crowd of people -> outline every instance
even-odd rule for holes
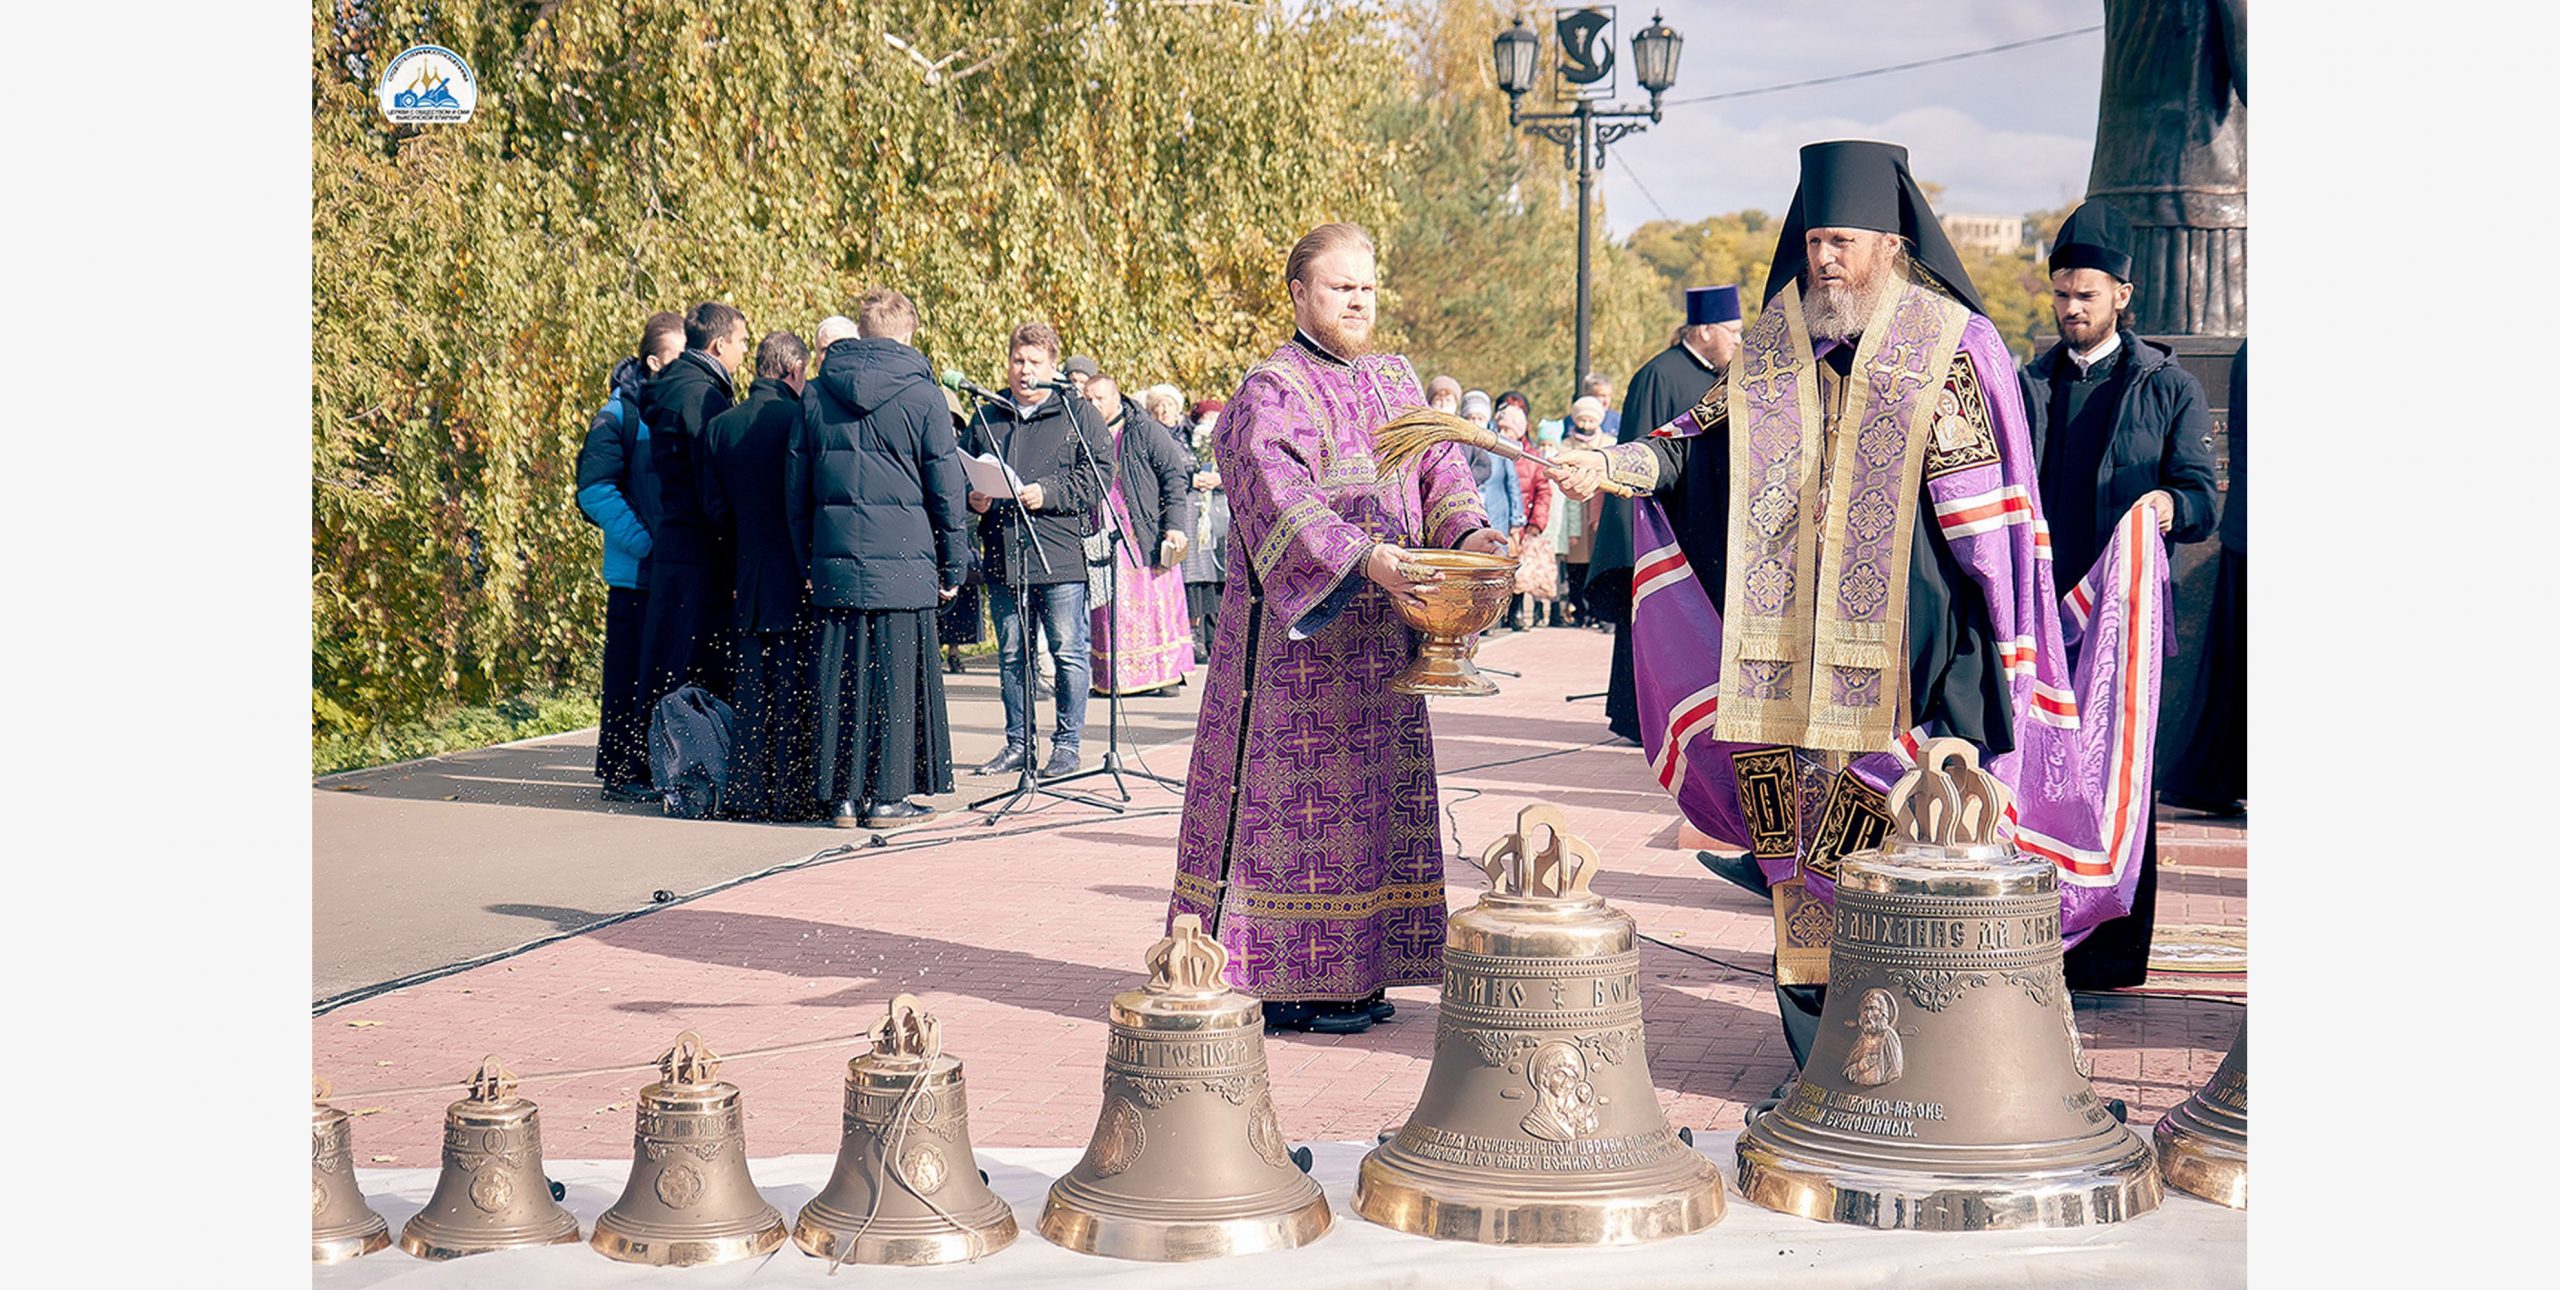
[[[1702,860],[1762,893],[1830,861],[1740,784],[1763,755],[1793,758],[1770,773],[1831,789],[1844,820],[1889,777],[1893,738],[1960,734],[1990,758],[2118,756],[2082,747],[2043,605],[2113,603],[2147,615],[2158,595],[2123,571],[2125,519],[2141,512],[2169,544],[2203,540],[2223,518],[2202,387],[2167,350],[2132,334],[2129,234],[2121,215],[2091,202],[2060,229],[2050,266],[2059,344],[2014,366],[1891,147],[1816,145],[1760,318],[1746,328],[1737,286],[1694,287],[1664,349],[1633,374],[1623,416],[1607,376],[1586,374],[1560,416],[1541,421],[1527,392],[1493,394],[1370,351],[1375,249],[1350,225],[1320,227],[1290,257],[1294,338],[1237,385],[1234,408],[1162,385],[1133,389],[1036,320],[1010,333],[1004,390],[948,394],[912,342],[920,318],[903,293],[876,289],[806,343],[786,330],[761,337],[743,402],[735,382],[751,351],[747,318],[718,301],[650,318],[592,425],[579,463],[577,504],[603,531],[608,604],[598,771],[609,798],[665,798],[649,732],[668,704],[718,701],[731,734],[721,815],[890,828],[925,818],[954,779],[944,681],[993,623],[1005,745],[977,773],[1078,771],[1088,696],[1164,692],[1208,667],[1171,909],[1226,923],[1248,960],[1281,966],[1255,985],[1281,1023],[1355,1031],[1389,1010],[1381,989],[1437,973],[1424,923],[1440,912],[1432,831],[1396,821],[1437,819],[1422,706],[1376,685],[1410,649],[1396,606],[1424,581],[1400,544],[1509,552],[1520,561],[1505,631],[1597,627],[1615,635],[1605,720],[1619,738],[1646,745],[1693,820],[1734,811],[1727,834],[1750,852]],[[2138,982],[2146,965],[2157,841],[2146,810],[2131,834],[2049,835],[2130,918],[2107,913],[2069,960],[2075,985]],[[2240,537],[2235,506],[2204,713],[2168,781],[2190,805],[2237,809],[2239,654]],[[1497,449],[1446,443],[1391,478],[1358,469],[1378,409],[1426,404],[1491,430]],[[1305,866],[1315,854],[1366,857],[1323,896],[1376,952],[1336,961],[1314,944]],[[1934,333],[1922,399],[1868,369],[1906,352],[1863,343],[1867,323],[1900,310]],[[1045,640],[1051,714],[1044,759],[1031,704],[1032,631]],[[1756,362],[1797,370],[1794,396],[1725,379]],[[1820,440],[1727,442],[1743,417]],[[1983,545],[2023,514],[2037,532],[2016,550]],[[2120,776],[2147,800],[2154,752]],[[1633,607],[1653,594],[1651,656]],[[1799,582],[1832,601],[1811,620]],[[1374,805],[1321,818],[1316,800]],[[1299,680],[1257,688],[1265,666]],[[2105,678],[2089,694],[2131,703]],[[1788,669],[1825,676],[1811,695]]]
[[[977,772],[1013,772],[1037,754],[1024,689],[1026,624],[1046,639],[1054,718],[1042,773],[1055,778],[1080,768],[1086,695],[1170,690],[1210,655],[1225,567],[1226,512],[1209,446],[1221,406],[1162,383],[1130,394],[1089,356],[1065,356],[1054,328],[1026,321],[1010,335],[1005,392],[983,391],[966,413],[912,342],[921,317],[903,292],[880,288],[815,328],[813,344],[784,329],[755,340],[743,312],[715,300],[647,319],[635,353],[617,363],[578,456],[576,505],[601,530],[607,605],[596,772],[610,801],[667,801],[666,763],[689,725],[671,718],[712,713],[721,772],[711,814],[892,829],[932,815],[920,798],[954,787],[944,672],[959,672],[992,618],[1003,681],[1006,747]]]

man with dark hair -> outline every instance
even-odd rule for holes
[[[803,399],[786,469],[783,500],[792,540],[806,570],[816,621],[816,793],[840,827],[897,828],[929,818],[930,808],[908,797],[950,791],[954,785],[944,690],[935,657],[937,607],[954,599],[968,570],[965,488],[951,418],[926,359],[910,343],[919,318],[904,294],[884,289],[867,294],[857,312],[863,334],[831,345]]]
[[[757,349],[754,382],[746,401],[712,418],[703,433],[703,495],[709,520],[732,553],[730,697],[737,719],[724,812],[739,819],[802,820],[814,817],[808,630],[803,564],[783,515],[784,461],[800,418],[800,399],[810,354],[798,335],[779,331],[765,337]]]
[[[966,504],[981,516],[979,533],[997,633],[1007,740],[1003,753],[976,768],[981,775],[1014,772],[1032,755],[1032,733],[1023,700],[1023,671],[1029,664],[1026,637],[1034,613],[1049,640],[1056,722],[1044,777],[1063,776],[1079,768],[1082,723],[1090,681],[1090,644],[1083,537],[1093,529],[1092,513],[1100,499],[1100,480],[1092,446],[1100,421],[1081,395],[1051,390],[1061,343],[1055,330],[1033,321],[1016,328],[1009,344],[1010,407],[992,403],[979,407],[964,435],[966,451],[1000,457],[1024,482],[1017,498],[997,498],[970,490]],[[1029,606],[1017,601],[1016,583],[1028,585]]]
[[[2088,201],[2075,210],[2059,231],[2048,261],[2058,342],[2021,369],[2020,380],[2051,539],[2054,591],[2067,599],[2090,573],[2119,522],[2138,505],[2151,504],[2167,543],[2199,542],[2214,532],[2218,490],[2206,397],[2199,380],[2179,366],[2165,348],[2137,337],[2129,327],[2135,237],[2127,220],[2105,201]],[[2065,967],[2075,988],[2123,988],[2146,979],[2155,905],[2156,813],[2147,812],[2141,873],[2130,916],[2103,924],[2066,955]]]
[[[641,641],[648,603],[649,565],[658,508],[649,468],[648,436],[642,396],[644,385],[683,352],[683,318],[672,312],[659,312],[645,322],[637,352],[620,360],[610,378],[611,395],[591,422],[577,461],[577,503],[582,514],[603,532],[603,577],[608,587],[596,770],[606,801],[644,801],[652,799],[641,693]]]
[[[728,689],[725,601],[732,589],[730,549],[705,506],[701,435],[710,421],[733,405],[733,375],[748,351],[748,326],[741,311],[721,302],[702,302],[685,319],[685,351],[645,387],[651,444],[651,468],[662,518],[654,534],[651,592],[643,632],[640,725],[645,732],[658,700],[684,684],[694,684],[721,695]]]

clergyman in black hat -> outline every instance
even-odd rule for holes
[[[1641,438],[1696,407],[1729,367],[1740,342],[1742,316],[1738,284],[1687,288],[1684,319],[1665,349],[1639,368],[1630,381],[1617,439],[1622,443]],[[1611,667],[1604,716],[1612,733],[1630,743],[1641,743],[1635,703],[1631,638],[1627,630],[1633,559],[1628,502],[1612,495],[1604,500],[1587,580],[1586,596],[1594,612],[1613,627]],[[1694,486],[1699,504],[1721,512],[1725,490],[1719,483]],[[1700,553],[1712,561],[1698,576],[1722,585],[1722,551]],[[1697,463],[1723,477],[1722,463]]]
[[[2016,819],[1992,827],[2064,872],[2060,934],[2072,939],[2129,909],[2149,779],[2148,758],[2118,749],[2147,747],[2159,630],[2157,560],[2135,545],[2089,620],[2121,623],[2125,649],[2070,656],[2037,532],[2032,453],[2013,360],[1897,145],[1847,140],[1808,145],[1761,303],[1725,381],[1655,434],[1625,445],[1559,454],[1560,483],[1586,496],[1605,478],[1648,496],[1633,511],[1632,639],[1637,713],[1651,769],[1693,826],[1746,848],[1744,856],[1700,855],[1710,869],[1775,901],[1781,1013],[1800,1061],[1827,981],[1828,920],[1794,915],[1829,903],[1845,857],[1877,842],[1891,826],[1885,797],[1932,738],[1961,738],[2015,798]],[[2089,712],[2074,699],[2075,661],[2085,676]]]
[[[2128,323],[2133,299],[2133,232],[2123,215],[2103,201],[2088,201],[2064,222],[2049,257],[2053,316],[2062,339],[2024,366],[2020,376],[2052,547],[2056,594],[2068,597],[2092,569],[2115,527],[2138,503],[2155,502],[2162,533],[2169,544],[2199,542],[2215,531],[2218,497],[2206,394],[2197,378],[2179,366],[2166,348],[2137,337]],[[2144,835],[2144,858],[2130,916],[2100,926],[2065,959],[2079,988],[2124,988],[2145,981],[2153,925],[2156,846],[2156,814]]]

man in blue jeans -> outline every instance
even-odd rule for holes
[[[1006,731],[1005,751],[976,769],[981,775],[1017,772],[1033,754],[1024,703],[1024,617],[1015,586],[1023,583],[1048,643],[1054,674],[1055,729],[1043,777],[1058,777],[1079,769],[1082,725],[1091,672],[1084,541],[1102,493],[1091,445],[1101,429],[1100,417],[1079,395],[1050,389],[1062,343],[1054,329],[1034,321],[1016,328],[1010,342],[1008,377],[1013,406],[982,404],[963,437],[963,451],[995,456],[1010,465],[1022,482],[1017,499],[1001,499],[971,490],[968,506],[980,515],[980,541],[998,640]]]

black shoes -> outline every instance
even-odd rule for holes
[[[830,823],[835,827],[848,829],[862,827],[863,823],[857,803],[849,800],[833,803],[830,819]]]
[[[600,793],[603,800],[614,802],[641,803],[658,803],[663,797],[649,784],[637,782],[624,783],[604,785]]]
[[[1042,778],[1055,779],[1074,773],[1080,766],[1080,748],[1075,745],[1053,745],[1050,758],[1039,773]]]
[[[1008,746],[1001,754],[976,768],[975,774],[992,775],[1018,772],[1025,764],[1029,756],[1024,748]]]
[[[924,822],[935,814],[933,808],[910,801],[902,800],[875,806],[862,818],[862,827],[885,831]]]
[[[1363,1000],[1266,1001],[1263,1006],[1266,1029],[1303,1031],[1328,1034],[1357,1034],[1394,1015],[1394,1005],[1386,1001],[1382,990]]]

